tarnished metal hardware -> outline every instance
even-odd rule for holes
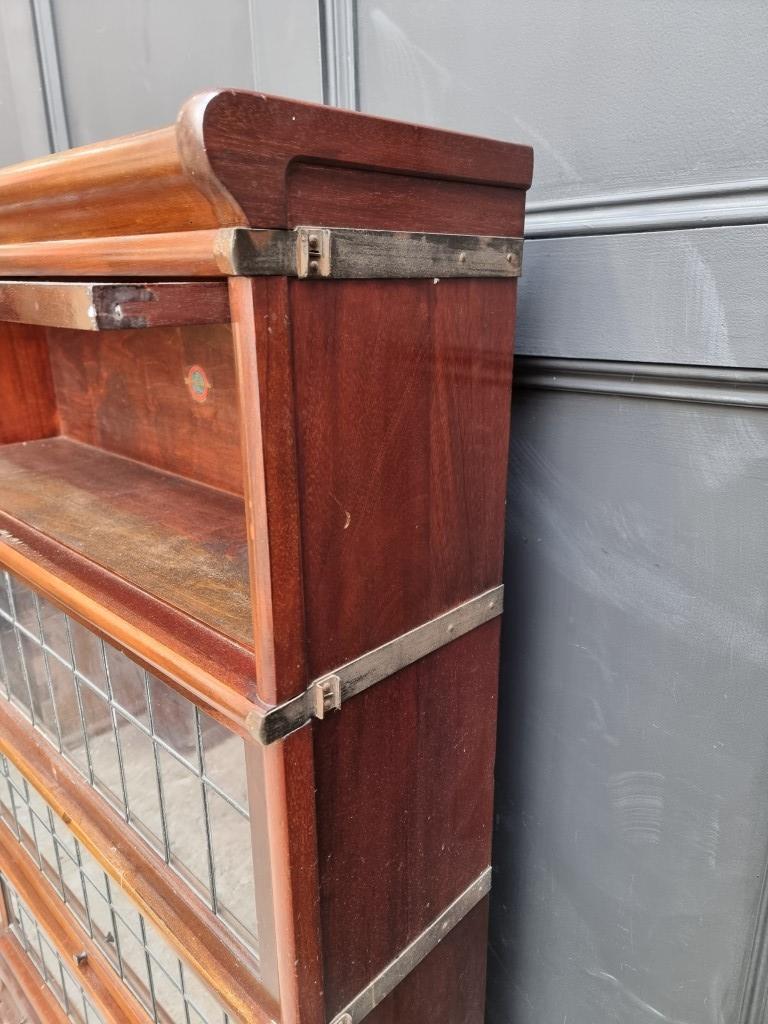
[[[295,232],[296,236],[296,276],[300,278],[326,278],[331,276],[331,262],[330,258],[331,244],[331,230],[324,228],[298,227]]]
[[[418,936],[392,961],[332,1020],[330,1024],[358,1024],[382,1002],[426,957],[442,940],[491,890],[491,870],[489,866]]]
[[[242,276],[290,276],[302,279],[357,279],[519,277],[522,269],[523,238],[508,236],[491,236],[372,230],[359,228],[300,226],[293,230],[230,228],[220,229],[217,245],[218,259],[224,273]]]
[[[73,957],[74,961],[78,967],[83,967],[87,963],[88,959],[88,953],[85,951],[81,951],[74,954]]]
[[[322,720],[327,712],[341,709],[341,679],[337,674],[332,674],[315,681],[312,685],[311,690],[314,696],[314,716]]]
[[[335,669],[311,683],[307,690],[290,700],[261,712],[250,714],[249,726],[254,737],[266,745],[283,738],[306,724],[314,717],[323,718],[329,711],[339,709],[343,702],[501,614],[503,610],[503,585],[488,591]]]

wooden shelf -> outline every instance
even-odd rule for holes
[[[154,326],[225,323],[229,321],[229,304],[226,284],[222,281],[177,282],[173,281],[136,283],[0,280],[0,321],[94,331],[140,329]]]
[[[0,447],[0,510],[153,595],[179,611],[245,646],[253,644],[244,506],[241,498],[62,437],[57,437]]]

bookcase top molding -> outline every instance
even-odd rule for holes
[[[526,146],[409,124],[313,104],[238,90],[225,90],[197,94],[183,105],[175,125],[77,148],[0,170],[0,245],[59,240],[193,231],[234,226],[292,228],[289,179],[298,166],[341,168],[511,189],[527,189],[532,175],[532,150]]]

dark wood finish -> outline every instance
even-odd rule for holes
[[[358,167],[400,175],[526,189],[531,180],[532,154],[528,147],[367,116],[348,111],[238,91],[225,91],[191,100],[180,113],[180,130],[196,131],[216,180],[234,197],[251,225],[265,227],[287,226],[286,175],[299,164]]]
[[[88,282],[0,280],[0,321],[96,331],[127,329],[140,329],[156,326],[187,324],[213,324],[229,321],[229,307],[226,286],[217,281],[186,282],[102,283]]]
[[[490,862],[493,789],[492,765],[495,751],[495,726],[500,620],[494,620],[355,698],[315,733],[323,934],[327,955],[325,976],[327,1007],[332,1016],[431,922],[437,913],[465,889]]]
[[[87,331],[48,330],[52,371],[63,435],[239,495],[244,491],[236,374],[231,331],[228,326],[168,327],[111,333],[107,339]],[[190,386],[190,371],[194,368],[201,369],[209,386],[202,399]]]
[[[16,939],[8,930],[0,934],[0,1020],[5,1024],[69,1024],[67,1017]]]
[[[251,611],[248,587],[247,549],[243,503],[239,498],[62,437],[0,447],[1,511],[74,550],[195,619],[246,645],[251,643]]]
[[[49,437],[58,433],[58,416],[44,330],[31,326],[0,323],[0,380],[2,384],[2,400],[0,404],[0,444]]]
[[[377,230],[396,230],[516,236],[522,235],[523,203],[505,188],[392,174],[360,169],[298,163],[288,168],[288,228],[308,224],[367,228]]]
[[[515,289],[508,281],[452,281],[336,282],[290,282],[297,383],[298,436],[302,459],[302,536],[310,675],[316,676],[500,583],[501,571]]]
[[[516,287],[508,281],[289,282],[295,372],[307,653],[311,678],[499,583],[501,576],[513,330]],[[489,864],[499,625],[492,622],[359,697],[314,730],[326,1007],[328,1017],[340,1009]],[[387,228],[488,230],[487,212],[468,206],[465,220],[412,220],[416,203],[386,210]],[[341,187],[320,200],[330,220],[344,216]],[[505,214],[515,231],[522,215],[522,202],[516,195]],[[484,947],[464,950],[469,971],[484,959]],[[300,219],[313,220],[309,203],[300,209]],[[482,994],[477,994],[474,1016],[481,1017]],[[419,1020],[415,1008],[401,1019]]]
[[[175,875],[141,839],[113,813],[101,797],[77,775],[15,709],[2,700],[0,704],[0,749],[17,767],[76,836],[110,874],[185,961],[207,982],[239,1020],[271,1022],[277,1012],[274,1002],[257,980],[258,972],[250,955],[200,900],[181,888]],[[0,864],[13,861],[26,866],[27,856],[14,849],[17,840],[1,825],[6,837],[0,841]],[[44,893],[47,882],[41,878],[35,865],[31,864],[21,877],[31,876],[31,890]],[[39,909],[45,915],[47,905],[44,897]],[[10,880],[17,886],[17,877],[8,872]],[[62,917],[67,920],[69,913],[63,909]]]
[[[56,399],[41,402],[68,440],[35,441],[31,451],[72,450],[73,438],[96,446],[85,490],[93,496],[105,493],[116,516],[142,520],[132,534],[202,551],[201,580],[220,567],[217,531],[244,554],[232,531],[235,504],[246,530],[250,591],[237,591],[238,616],[248,604],[249,632],[228,620],[233,596],[211,596],[173,560],[140,563],[124,544],[115,561],[109,525],[97,524],[85,542],[65,509],[34,523],[29,515],[52,485],[39,479],[12,516],[0,512],[0,562],[150,666],[241,733],[264,706],[292,697],[319,675],[500,583],[516,282],[510,279],[309,281],[241,278],[230,282],[232,339],[220,329],[118,333],[110,350],[94,334],[52,331],[39,366],[51,361]],[[216,278],[231,272],[223,227],[281,228],[305,224],[519,236],[533,156],[528,148],[247,93],[228,91],[197,96],[184,107],[176,127],[0,173],[0,273]],[[442,648],[266,751],[263,761],[279,979],[281,1024],[325,1024],[476,878],[489,863],[499,626],[497,619]],[[371,1024],[481,1024],[487,906],[477,907],[371,1015]],[[195,364],[216,369],[210,411],[191,407],[179,381],[188,368],[191,338],[197,338]],[[143,492],[143,500],[100,477],[97,466],[114,465]],[[192,493],[197,513],[184,513],[175,498]],[[19,439],[43,437],[43,415]],[[104,212],[107,193],[122,207]]]
[[[430,955],[366,1018],[366,1024],[401,1024],[405,1021],[413,1021],[419,1024],[483,1024],[486,966],[485,950],[488,927],[488,899],[486,898],[463,919],[442,941]]]
[[[532,156],[528,147],[381,119],[290,100],[233,90],[199,95],[185,104],[176,127],[113,140],[0,170],[0,244],[117,235],[181,232],[240,224],[267,227],[287,226],[285,175],[298,164],[359,167],[409,176],[525,189],[531,180]]]

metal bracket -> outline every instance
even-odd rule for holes
[[[503,610],[503,586],[498,586],[352,660],[311,682],[307,690],[290,700],[268,709],[251,712],[248,723],[252,735],[263,744],[267,745],[283,738],[306,724],[314,717],[322,719],[328,712],[340,709],[343,702],[501,614]]]
[[[442,940],[490,891],[492,870],[489,866],[419,935],[392,961],[332,1020],[330,1024],[358,1024],[384,1000],[426,957]]]
[[[490,277],[515,278],[521,275],[523,238],[509,236],[491,236],[372,230],[359,228],[299,226],[295,230],[230,228],[220,230],[216,247],[220,264],[225,273],[241,276],[286,276],[304,279],[485,278]]]

